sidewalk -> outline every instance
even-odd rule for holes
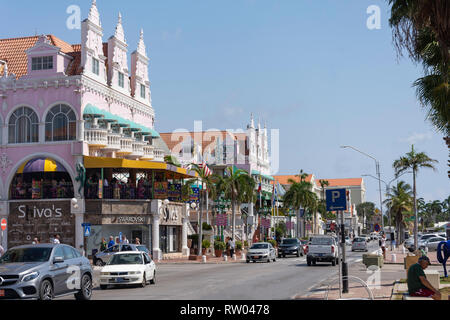
[[[240,263],[246,263],[246,260],[241,260],[241,256],[240,255],[236,257],[236,261],[234,261],[231,257],[227,257],[227,261],[224,261],[224,257],[207,256],[207,259],[206,264],[221,264]],[[191,260],[190,261],[188,257],[184,258],[178,259],[171,259],[161,260],[154,263],[159,264],[204,264],[206,263],[203,263],[201,258],[197,258],[197,260]]]
[[[370,295],[369,291],[371,292],[374,300],[390,300],[397,298],[397,292],[400,287],[404,289],[405,283],[400,283],[400,281],[404,282],[406,278],[406,270],[404,270],[403,260],[408,254],[413,255],[407,249],[404,254],[401,247],[400,247],[391,251],[389,247],[386,251],[386,256],[383,267],[378,271],[373,271],[366,269],[366,267],[360,260],[349,266],[349,293],[343,294],[340,298],[339,291],[338,272],[334,277],[327,279],[310,290],[309,294],[303,295],[298,295],[293,299],[304,300],[322,300],[327,299],[331,300],[344,299],[370,299]],[[427,255],[432,263],[428,270],[436,270],[443,274],[442,266],[438,262],[436,256],[436,252],[428,252]],[[367,284],[368,288],[360,281],[362,280]],[[394,262],[392,254],[395,255],[396,261]]]

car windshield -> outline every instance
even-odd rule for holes
[[[124,265],[139,264],[143,264],[143,260],[141,254],[115,254],[111,259],[108,264],[109,265]]]
[[[354,242],[365,242],[365,239],[363,238],[356,238],[355,237]]]
[[[296,239],[283,239],[281,244],[297,244],[298,242],[298,240]]]
[[[252,245],[251,249],[268,249],[268,244],[255,244],[253,245]]]
[[[137,247],[138,251],[149,253],[149,251],[145,246],[141,245],[140,245],[138,246]]]
[[[314,245],[331,245],[333,243],[333,239],[329,238],[316,237],[311,239],[311,244]]]
[[[53,248],[39,248],[35,247],[33,248],[21,248],[8,250],[0,259],[0,264],[9,263],[28,263],[45,262],[49,260]]]

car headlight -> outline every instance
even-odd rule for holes
[[[141,271],[133,271],[128,273],[130,274],[128,275],[136,275],[141,274]]]
[[[32,272],[34,273],[30,273],[23,276],[22,281],[25,282],[31,281],[35,279],[39,276],[39,272]]]

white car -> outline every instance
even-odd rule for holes
[[[427,238],[429,239],[419,241],[419,248],[423,249],[428,248],[429,251],[436,251],[438,246],[440,242],[447,241],[446,238],[440,237],[430,237],[432,238]]]
[[[268,263],[272,261],[276,262],[276,257],[277,253],[275,248],[269,243],[265,242],[260,242],[252,245],[252,247],[248,250],[246,262],[248,263],[251,261],[255,262],[258,261],[264,261]]]
[[[147,253],[143,252],[129,251],[131,252],[120,252],[113,255],[106,266],[101,269],[100,280],[100,287],[102,290],[107,289],[108,286],[121,285],[140,285],[141,287],[145,287],[149,281],[152,285],[156,283],[156,268],[155,264]]]

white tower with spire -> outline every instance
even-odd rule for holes
[[[249,163],[255,163],[257,158],[257,151],[256,147],[257,143],[256,142],[256,133],[253,113],[251,113],[251,119],[250,123],[247,127],[248,146],[249,154]],[[253,168],[249,169],[252,170],[252,169]]]
[[[95,0],[93,0],[89,13],[88,18],[83,21],[81,33],[81,66],[83,69],[83,74],[92,78],[106,85],[107,80],[105,60],[107,59],[103,51],[103,31],[101,25],[100,17]]]
[[[126,42],[122,22],[122,14],[119,12],[117,25],[114,36],[111,36],[108,41],[108,62],[109,66],[108,71],[108,83],[112,88],[130,96],[131,90],[129,77],[127,49],[128,46]]]
[[[137,50],[132,53],[131,58],[131,92],[135,99],[140,101],[151,106],[151,97],[150,84],[148,72],[149,66],[149,59],[146,53],[146,47],[144,41],[144,33],[141,28],[139,43],[138,44]]]

